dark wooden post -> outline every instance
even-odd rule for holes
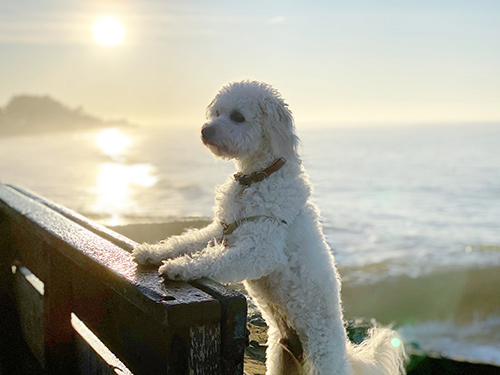
[[[0,301],[2,301],[1,307],[6,307],[13,303],[12,298],[12,277],[11,266],[13,261],[12,238],[9,219],[5,216],[0,214]]]
[[[44,311],[44,321],[45,363],[46,371],[51,374],[63,374],[76,373],[75,349],[74,330],[71,324],[72,300],[71,275],[71,267],[61,257],[51,256],[48,272],[45,281],[45,291],[43,299]]]

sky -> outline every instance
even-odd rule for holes
[[[25,94],[48,95],[72,107],[82,107],[91,114],[113,119],[125,118],[137,124],[195,126],[203,124],[206,106],[225,83],[244,79],[253,79],[270,83],[280,91],[294,113],[296,122],[327,125],[452,123],[473,122],[500,122],[500,0],[404,0],[256,1],[78,0],[6,0],[0,2],[0,106],[4,106],[13,95]],[[116,46],[101,46],[92,39],[92,26],[102,15],[112,15],[122,22],[125,29],[124,43]]]

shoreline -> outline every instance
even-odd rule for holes
[[[495,265],[490,267],[476,268],[454,268],[415,277],[408,275],[383,277],[373,282],[357,282],[354,276],[356,269],[352,267],[337,267],[343,281],[342,294],[346,317],[373,316],[383,324],[404,324],[408,315],[412,316],[415,321],[443,320],[451,319],[459,323],[466,323],[493,315],[500,315],[500,293],[496,293],[491,286],[500,284],[500,266]],[[201,228],[209,224],[212,220],[196,217],[190,217],[161,223],[109,226],[109,228],[137,242],[157,242],[173,235],[179,234],[190,228]]]
[[[382,275],[374,282],[357,282],[355,277],[356,269],[352,267],[337,267],[343,281],[342,295],[346,318],[363,317],[375,317],[383,324],[391,324],[402,325],[408,322],[408,316],[412,316],[413,322],[419,322],[435,320],[451,320],[463,324],[494,315],[500,316],[500,295],[491,286],[500,284],[500,266],[494,265],[490,267],[476,268],[453,268],[415,277],[408,275],[398,276]],[[173,235],[179,234],[190,228],[201,228],[212,222],[208,218],[190,217],[191,218],[175,219],[162,223],[110,226],[109,228],[137,242],[157,242]]]
[[[188,229],[195,228],[201,228],[210,224],[211,220],[204,218],[197,218],[199,217],[192,218],[188,217],[186,218],[178,219],[157,223],[125,224],[127,225],[107,226],[107,227],[139,243],[146,242],[154,243],[171,236],[180,234]]]

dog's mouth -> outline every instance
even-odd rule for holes
[[[211,147],[218,148],[221,147],[217,145],[213,140],[209,140],[205,138],[202,136],[201,138],[204,145],[210,148]]]
[[[205,146],[209,148],[211,152],[218,156],[226,156],[224,157],[231,156],[231,155],[230,151],[227,146],[222,145],[218,144],[212,140],[208,140],[202,137],[202,141]]]

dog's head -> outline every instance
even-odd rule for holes
[[[298,139],[295,134],[293,118],[291,112],[278,91],[269,85],[264,83],[249,81],[244,81],[229,84],[223,87],[207,108],[207,123],[202,126],[202,141],[215,155],[229,159],[242,159],[248,157],[254,157],[271,155],[288,159],[296,157],[296,150]]]

